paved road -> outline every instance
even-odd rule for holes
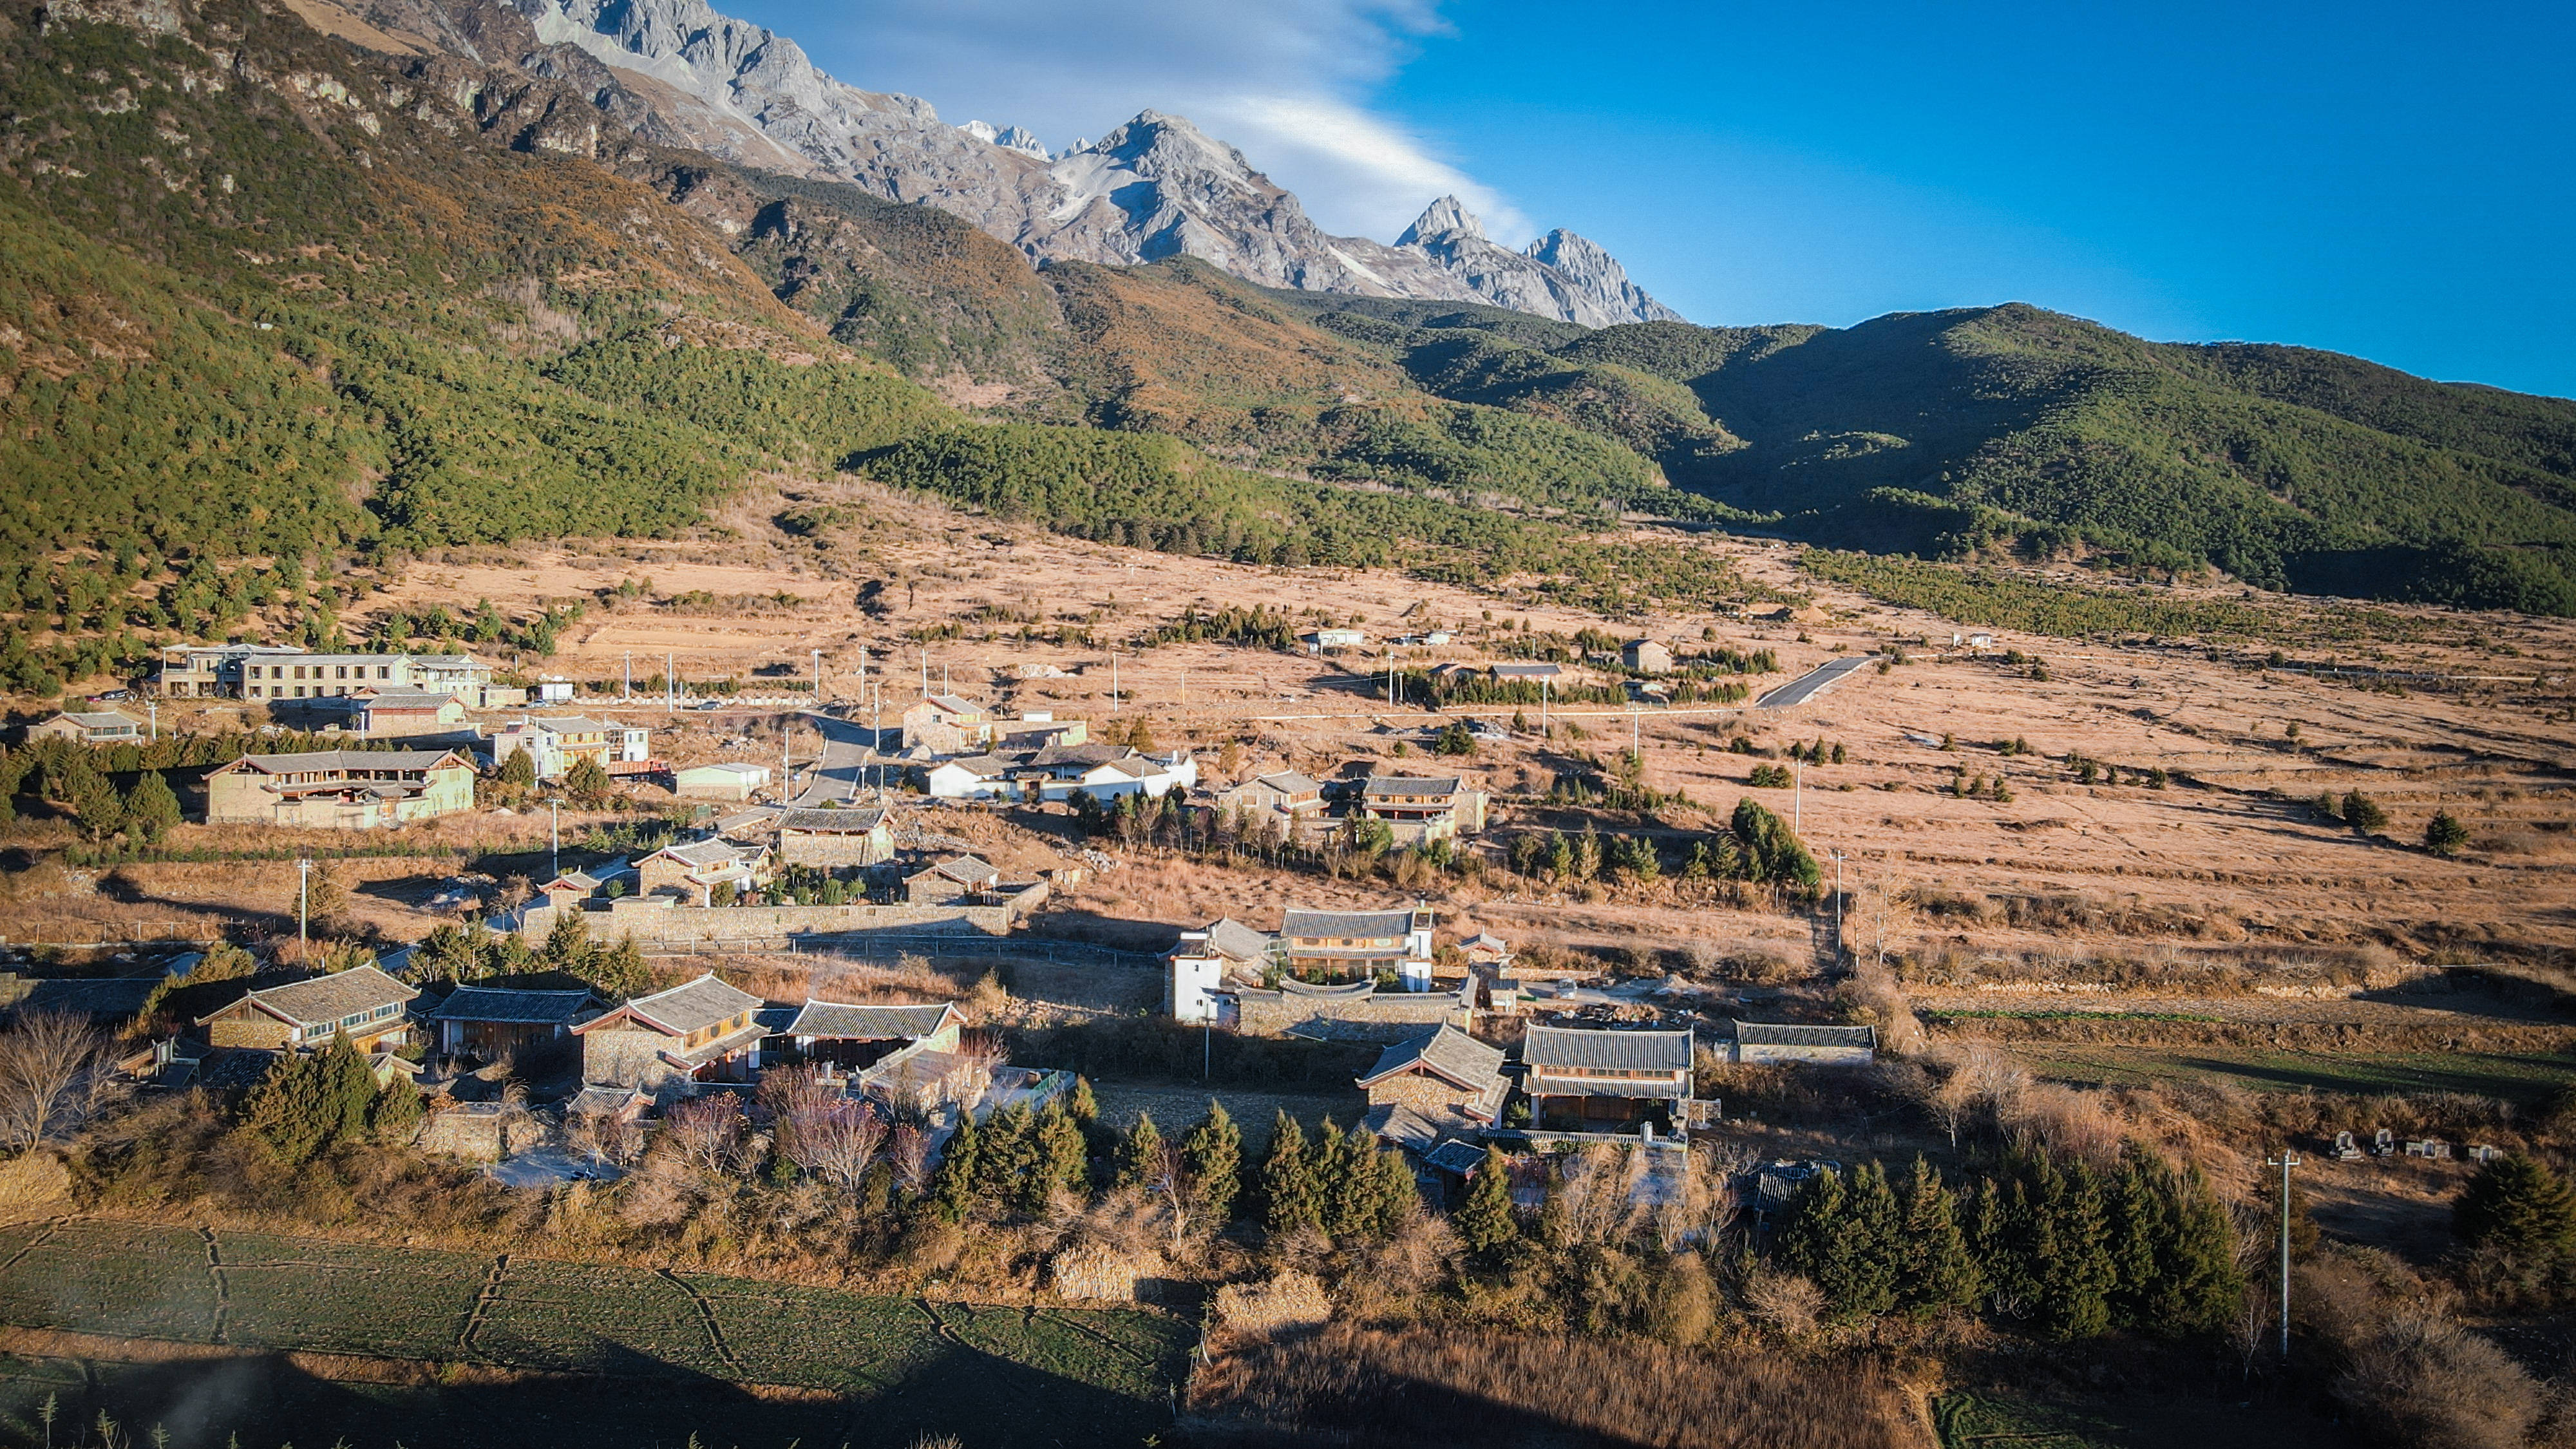
[[[822,806],[826,801],[855,799],[872,774],[869,759],[875,733],[865,726],[809,712],[800,717],[801,725],[821,731],[824,742],[821,760],[808,774],[806,786],[790,803],[800,806]],[[889,740],[899,732],[887,730]]]
[[[1769,691],[1756,700],[1753,707],[1759,709],[1786,709],[1802,704],[1831,688],[1852,672],[1875,662],[1873,656],[1862,655],[1836,659],[1821,665],[1798,679]]]

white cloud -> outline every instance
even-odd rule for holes
[[[1444,29],[1436,0],[1168,0],[801,0],[720,0],[718,4],[799,40],[826,70],[855,85],[924,97],[948,120],[1026,126],[1053,150],[1100,134],[1147,108],[1183,115],[1243,150],[1254,165],[1297,194],[1326,230],[1390,240],[1439,194],[1453,191],[1481,215],[1497,240],[1522,240],[1533,231],[1509,201],[1460,172],[1426,141],[1367,108],[1368,96],[1409,58],[1419,40]]]

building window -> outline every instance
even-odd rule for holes
[[[305,687],[301,685],[293,686],[293,697],[297,698],[301,698],[305,697]]]

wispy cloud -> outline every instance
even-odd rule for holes
[[[1026,125],[1054,149],[1102,133],[1146,108],[1189,116],[1211,134],[1232,142],[1275,181],[1295,191],[1326,229],[1390,240],[1438,194],[1455,192],[1482,216],[1497,239],[1518,240],[1532,233],[1524,216],[1503,197],[1463,173],[1421,137],[1369,108],[1370,95],[1409,58],[1418,42],[1444,30],[1437,0],[1264,0],[1254,4],[1175,0],[748,0],[718,4],[800,40],[824,68],[855,85],[922,96],[948,120]]]

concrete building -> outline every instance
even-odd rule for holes
[[[1256,974],[1272,963],[1273,937],[1228,918],[1221,918],[1200,929],[1182,931],[1178,942],[1166,955],[1165,1012],[1175,1020],[1194,1023],[1226,1021],[1228,1000],[1222,993],[1230,975],[1238,971]]]
[[[881,809],[795,809],[784,811],[778,821],[777,861],[780,866],[804,866],[827,869],[874,866],[892,859],[895,851],[889,811]]]
[[[493,666],[469,655],[319,654],[301,652],[245,656],[240,663],[242,697],[271,703],[344,699],[366,688],[415,690],[453,695],[468,709],[500,708],[525,703],[525,690],[492,684]]]
[[[1661,674],[1670,672],[1674,666],[1674,657],[1669,647],[1651,639],[1630,640],[1622,646],[1621,657],[1623,665],[1631,671],[1647,674]]]
[[[1332,650],[1361,648],[1367,644],[1367,636],[1364,631],[1353,628],[1326,628],[1307,632],[1299,636],[1300,645],[1309,653],[1319,655]]]
[[[145,740],[145,723],[113,710],[98,712],[65,712],[28,727],[23,732],[29,742],[49,738],[60,738],[87,745],[128,744]]]
[[[904,711],[901,720],[903,746],[907,749],[921,748],[936,756],[957,755],[990,747],[994,737],[994,724],[985,706],[951,694],[930,694]]]
[[[557,781],[581,760],[590,759],[608,771],[621,764],[640,763],[650,760],[649,728],[579,716],[526,718],[491,733],[491,757],[496,768],[515,753],[528,752],[539,780]]]
[[[685,797],[740,801],[750,799],[756,792],[769,787],[773,772],[766,766],[742,762],[725,762],[686,768],[674,772],[675,793]]]
[[[687,906],[710,906],[720,886],[730,885],[736,898],[761,886],[769,854],[765,847],[712,839],[664,847],[635,861],[638,895],[672,897]]]
[[[431,732],[463,723],[466,709],[456,696],[439,692],[408,689],[394,689],[380,692],[370,691],[358,697],[349,722],[358,732],[375,735]]]
[[[287,755],[246,755],[207,774],[207,822],[330,828],[378,828],[455,813],[473,808],[475,771],[462,755],[452,750],[336,750]]]
[[[243,698],[246,664],[303,655],[308,652],[298,647],[248,644],[227,644],[211,646],[174,646],[163,648],[161,661],[146,686],[160,696],[182,698]]]

